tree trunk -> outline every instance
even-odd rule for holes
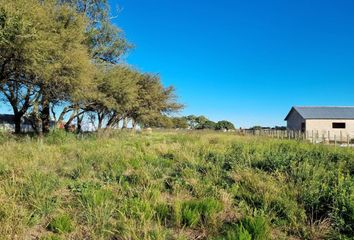
[[[97,130],[100,130],[102,128],[103,118],[100,113],[97,113],[98,119],[98,123]]]
[[[79,117],[85,113],[85,111],[79,112],[77,111],[79,110],[77,110],[73,111],[73,112],[64,126],[65,130],[68,131],[70,130],[72,121],[76,118]]]
[[[49,133],[50,129],[50,106],[48,98],[43,93],[41,105],[42,105],[41,115],[42,125],[42,133],[44,134]]]
[[[135,130],[136,130],[136,122],[134,118],[132,118],[132,129]]]
[[[116,114],[113,114],[108,121],[106,126],[107,130],[108,128],[112,128],[114,124],[115,123],[117,118]]]
[[[39,113],[38,104],[36,101],[33,105],[33,110],[31,114],[31,119],[30,117],[31,124],[33,129],[37,135],[41,135],[41,121]]]
[[[69,131],[70,129],[71,122],[75,119],[77,110],[75,110],[75,112],[74,110],[66,123],[65,123],[64,127],[66,131]]]
[[[126,117],[124,117],[123,120],[122,129],[126,129],[128,125],[128,122]]]
[[[81,116],[77,116],[77,131],[76,129],[77,133],[78,134],[82,132],[82,125],[83,115]]]
[[[17,134],[21,133],[21,118],[22,118],[21,114],[17,113],[15,113],[14,118],[15,130],[15,134]]]

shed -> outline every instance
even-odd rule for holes
[[[354,138],[354,106],[334,106],[330,107],[318,106],[314,107],[306,106],[300,107],[292,107],[285,119],[287,122],[287,129],[294,131],[300,131],[308,134],[306,135],[316,134],[320,136],[325,136],[331,140],[331,138],[337,137],[337,139],[342,138],[348,138],[346,137]]]

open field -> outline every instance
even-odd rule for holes
[[[294,141],[252,137],[242,137],[224,133],[203,132],[197,133],[159,133],[147,134],[113,133],[109,136],[92,135],[78,138],[74,135],[57,131],[42,139],[0,137],[0,239],[139,239],[243,239],[352,239],[354,228],[354,149],[337,148]]]

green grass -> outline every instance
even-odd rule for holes
[[[125,132],[112,132],[78,136],[57,131],[44,138],[19,137],[3,134],[0,137],[0,239],[182,239],[245,239],[351,239],[354,235],[354,149],[338,148],[295,141],[270,139],[259,137],[243,137],[225,133],[205,132],[156,132],[152,134],[136,134]]]
[[[53,218],[50,222],[47,227],[47,229],[55,233],[69,233],[73,231],[73,225],[71,220],[69,216],[64,214],[65,215],[60,215]]]

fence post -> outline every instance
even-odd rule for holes
[[[317,129],[316,134],[316,144],[319,140],[320,142],[319,132]]]
[[[334,135],[334,145],[336,148],[337,142],[336,135]]]
[[[347,136],[347,146],[349,149],[350,145],[349,147],[350,142],[349,137],[349,133]]]
[[[340,141],[342,144],[343,141],[343,137],[342,139],[343,135],[342,137],[342,131],[340,131]]]

